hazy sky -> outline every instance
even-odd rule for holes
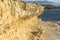
[[[44,1],[42,0],[23,0],[26,1]]]
[[[50,1],[58,3],[60,3],[60,0],[24,0],[27,1]]]
[[[49,1],[56,2],[56,3],[60,3],[60,0],[47,0]]]

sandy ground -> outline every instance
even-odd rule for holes
[[[42,26],[41,27],[43,30],[43,32],[41,36],[41,40],[60,40],[60,22],[49,22],[45,21],[47,22],[42,21],[41,24]]]

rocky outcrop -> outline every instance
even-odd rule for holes
[[[46,22],[42,21],[41,22],[41,27],[43,30],[43,32],[40,38],[42,40],[60,40],[60,24],[59,26],[60,22],[60,20],[58,23],[57,21],[53,22],[49,21],[51,22],[47,21],[49,22],[45,21]]]
[[[40,15],[41,15],[44,9],[44,7],[40,5],[38,5],[35,3],[27,3],[17,0],[0,0],[0,40],[40,40],[40,37],[42,33],[42,30],[40,26],[40,21],[38,17]]]

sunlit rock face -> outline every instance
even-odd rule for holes
[[[44,10],[44,7],[36,4],[37,3],[27,3],[17,0],[0,0],[0,40],[40,40],[40,37],[42,33],[42,30],[40,26],[40,21],[38,17],[40,15],[41,15]]]

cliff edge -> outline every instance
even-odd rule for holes
[[[40,37],[42,33],[42,30],[40,24],[40,18],[39,20],[38,16],[41,15],[44,10],[44,7],[35,3],[27,3],[17,0],[0,0],[0,40],[40,40]]]

